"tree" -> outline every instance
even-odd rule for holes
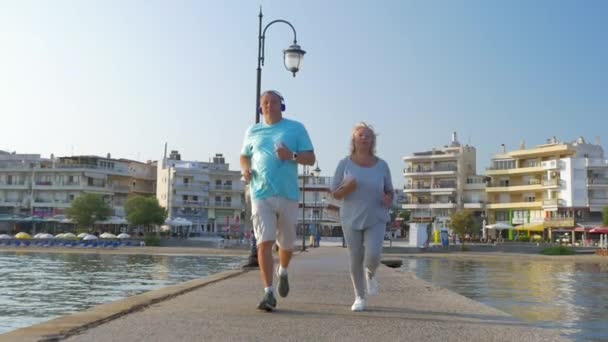
[[[102,196],[98,194],[84,194],[84,195],[77,197],[66,211],[67,217],[73,220],[80,227],[85,228],[89,228],[93,225],[95,221],[104,220],[112,214],[112,208],[104,201]]]
[[[127,215],[127,220],[130,224],[148,226],[152,224],[159,226],[163,224],[167,217],[167,211],[162,207],[160,205],[156,197],[140,196],[135,196],[126,201],[125,207],[125,211]]]
[[[602,212],[603,221],[603,225],[606,226],[608,226],[608,207],[605,207]]]
[[[453,232],[459,236],[462,242],[461,247],[463,251],[465,249],[464,244],[465,239],[465,235],[470,232],[473,227],[474,221],[472,212],[469,210],[461,210],[453,213],[450,217],[450,221],[449,225]]]

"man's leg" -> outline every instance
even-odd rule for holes
[[[293,254],[293,251],[291,250],[287,250],[280,248],[279,249],[279,259],[280,265],[284,268],[288,268],[289,264]]]
[[[274,241],[264,241],[258,245],[258,255],[260,271],[261,276],[263,284],[267,288],[272,286],[273,276],[273,261],[272,250]]]
[[[277,243],[279,246],[279,260],[280,266],[277,270],[278,281],[277,286],[279,295],[282,297],[286,297],[289,292],[289,285],[287,269],[293,254],[294,244],[296,237],[296,228],[298,208],[298,202],[286,199],[281,199],[279,206],[280,207],[277,224]]]

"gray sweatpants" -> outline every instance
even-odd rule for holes
[[[366,227],[362,230],[354,230],[347,227],[343,230],[350,257],[350,272],[356,296],[365,297],[366,293],[366,276],[370,277],[374,275],[376,270],[380,264],[382,248],[386,224],[382,223],[370,227]]]

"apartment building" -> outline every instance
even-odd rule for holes
[[[303,227],[306,234],[310,233],[312,226],[316,229],[320,228],[323,236],[341,236],[342,233],[339,215],[339,210],[341,206],[341,202],[332,198],[330,189],[332,177],[320,176],[320,170],[317,165],[312,173],[308,167],[304,168],[306,176],[299,174],[299,184],[300,192],[299,211],[297,227],[297,234],[301,236]]]
[[[191,222],[190,232],[206,234],[240,234],[245,232],[241,221],[244,210],[244,185],[241,179],[240,171],[231,171],[222,154],[217,154],[208,162],[181,160],[181,156],[178,151],[171,151],[169,156],[165,156],[158,166],[157,183],[157,197],[161,206],[167,208],[170,220],[181,219]]]
[[[434,227],[436,239],[440,230],[449,230],[448,223],[450,215],[456,211],[463,209],[471,209],[479,222],[484,216],[486,196],[485,191],[486,177],[476,174],[476,148],[468,145],[462,145],[458,142],[456,132],[453,132],[450,144],[427,151],[417,152],[403,158],[406,165],[404,171],[405,183],[403,191],[405,195],[402,208],[410,211],[410,221],[415,222],[435,222]]]
[[[503,144],[501,153],[495,155],[487,172],[491,182],[486,188],[488,203],[489,223],[500,223],[516,227],[515,231],[519,230],[541,234],[550,239],[554,233],[568,233],[573,239],[585,239],[587,230],[601,223],[601,210],[608,205],[608,164],[599,141],[595,144],[589,144],[582,137],[572,142],[559,142],[554,136],[545,143],[528,149],[523,142],[518,150],[506,152]],[[513,230],[509,230],[509,238],[514,236]]]
[[[155,187],[156,167],[152,162],[145,163],[124,159],[112,159],[110,155],[105,158],[97,156],[79,156],[42,158],[39,154],[19,154],[0,151],[0,214],[37,216],[44,217],[63,214],[64,210],[69,207],[74,199],[85,193],[96,193],[102,195],[104,199],[113,209],[116,216],[124,216],[124,205],[129,197],[136,194],[149,195],[154,195],[156,191]]]

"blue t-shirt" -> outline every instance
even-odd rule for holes
[[[272,125],[267,124],[263,121],[250,127],[245,134],[241,155],[251,158],[252,179],[250,185],[250,192],[253,199],[263,199],[271,197],[282,197],[292,200],[298,201],[299,195],[297,163],[291,160],[280,161],[276,153],[277,146],[282,143],[290,150],[296,153],[313,151],[312,143],[304,126],[299,122],[283,118],[282,120]]]

